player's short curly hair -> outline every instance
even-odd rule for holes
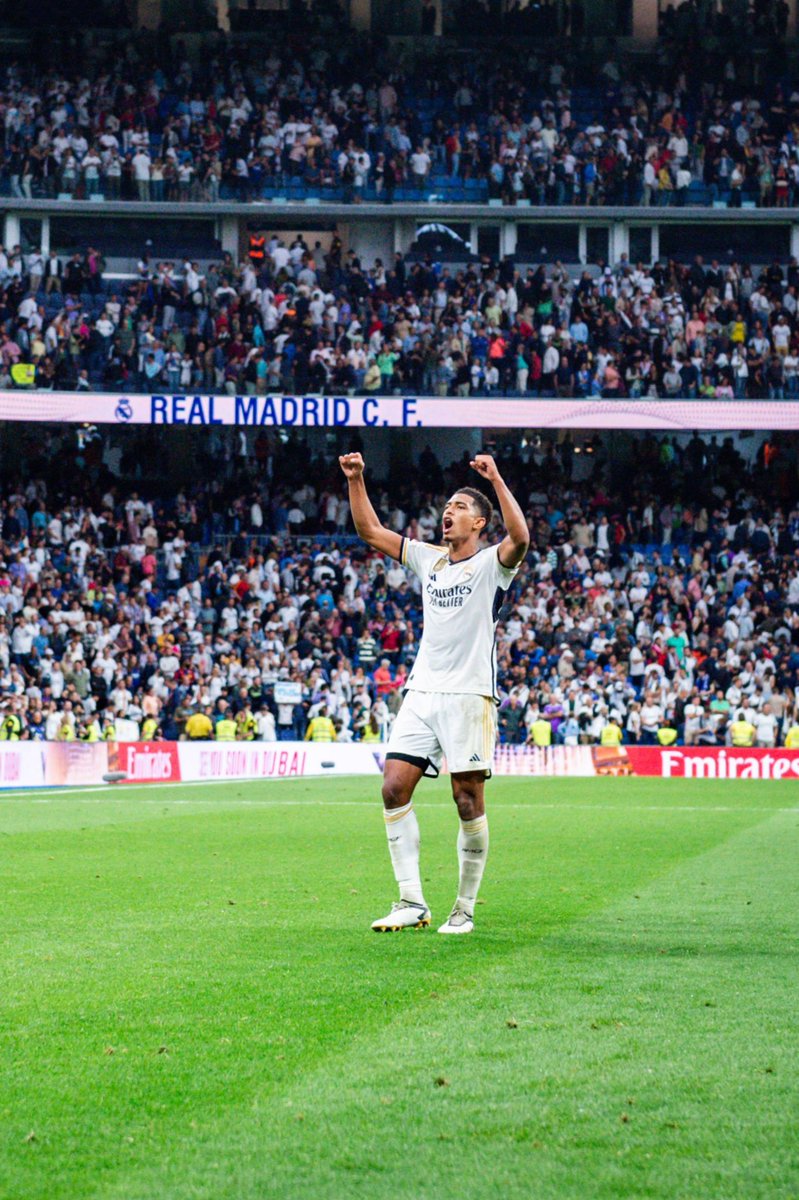
[[[479,515],[485,519],[485,528],[489,527],[492,521],[494,513],[493,507],[486,495],[477,489],[468,486],[456,489],[458,494],[469,496]]]

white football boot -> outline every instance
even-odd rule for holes
[[[444,934],[463,934],[472,933],[474,926],[473,915],[463,908],[456,905],[445,923],[438,928],[438,932]]]
[[[403,900],[394,903],[388,915],[373,922],[371,926],[372,930],[378,932],[395,932],[410,928],[427,928],[431,922],[431,912],[424,903],[416,903]]]

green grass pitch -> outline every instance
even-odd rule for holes
[[[422,785],[417,798],[431,930],[375,936],[368,925],[395,898],[379,805],[379,780],[358,779],[0,796],[0,1197],[4,1200],[446,1200],[530,1198],[769,1200],[799,1196],[799,971],[799,796],[791,784],[618,780],[494,780],[489,786],[491,849],[474,936],[444,939],[434,932],[454,899],[456,818],[445,781]]]

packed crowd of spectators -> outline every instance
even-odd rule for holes
[[[95,247],[67,258],[0,247],[0,385],[119,391],[252,394],[273,392],[386,393],[481,395],[779,399],[799,396],[799,265],[795,259],[754,270],[735,261],[632,263],[625,260],[572,273],[561,264],[518,269],[511,259],[450,266],[413,254],[368,266],[336,237],[326,252],[298,236],[289,244],[277,235],[265,238],[260,260],[237,263],[229,256],[205,269],[195,262],[152,261],[145,252],[134,279],[104,280],[102,255]]]
[[[799,194],[799,90],[782,58],[759,79],[745,40],[710,54],[705,43],[663,42],[653,62],[626,61],[612,48],[597,57],[577,38],[559,53],[521,41],[469,51],[403,60],[367,35],[314,36],[273,40],[268,47],[214,38],[200,56],[179,45],[153,62],[135,38],[66,70],[15,61],[0,71],[1,177],[6,191],[19,198],[67,196],[173,202],[253,198],[281,194],[351,201],[425,198],[520,201],[536,204],[680,204],[721,199],[734,206],[748,199],[762,205],[789,206]]]
[[[674,0],[659,6],[658,34],[664,41],[679,44],[712,40],[721,44],[733,44],[743,38],[752,46],[777,43],[784,39],[788,31],[790,8],[786,0],[729,0],[719,5],[704,3],[700,0]]]
[[[376,740],[389,730],[421,635],[421,600],[415,576],[353,538],[335,445],[313,456],[302,438],[242,440],[236,430],[208,432],[192,483],[165,492],[163,483],[138,491],[122,481],[120,457],[98,437],[88,443],[63,429],[30,431],[18,444],[19,478],[5,485],[0,536],[0,739],[114,739],[117,721],[134,722],[145,739],[223,735],[269,740],[309,737]],[[785,437],[747,466],[730,439],[679,441],[647,435],[636,442],[624,463],[595,445],[590,476],[576,472],[571,439],[498,448],[503,473],[527,511],[532,545],[500,617],[496,640],[502,740],[540,743],[544,725],[564,743],[598,743],[613,719],[626,743],[656,742],[664,729],[685,744],[727,744],[741,721],[761,746],[799,737],[799,518],[796,438]],[[370,485],[376,509],[388,527],[426,541],[436,539],[444,498],[471,476],[465,460],[443,467],[428,446],[413,473]]]

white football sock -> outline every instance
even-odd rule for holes
[[[420,849],[419,827],[412,801],[401,808],[384,809],[384,816],[391,860],[401,899],[420,904],[424,903],[419,867]]]
[[[459,885],[456,905],[472,914],[483,874],[489,846],[489,837],[487,816],[483,815],[472,821],[461,821],[457,843],[459,866]]]

